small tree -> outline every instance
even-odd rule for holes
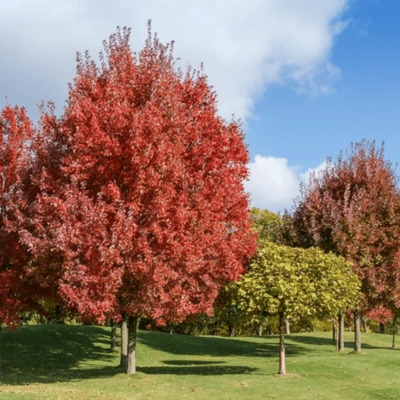
[[[359,281],[350,264],[341,257],[337,257],[331,253],[327,254],[316,248],[304,249],[288,247],[265,242],[258,251],[251,263],[248,272],[236,283],[242,311],[255,315],[260,315],[262,311],[279,316],[280,326],[280,345],[279,374],[286,374],[284,337],[286,317],[295,320],[304,317],[322,317],[327,318],[335,316],[342,310],[346,310],[354,305],[358,301],[359,289]]]

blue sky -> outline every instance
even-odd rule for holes
[[[395,163],[399,162],[400,134],[400,2],[396,0],[195,0],[56,0],[15,0],[0,2],[0,106],[7,103],[25,105],[34,121],[38,117],[37,104],[42,100],[55,102],[57,111],[61,114],[67,94],[67,83],[73,79],[75,67],[75,52],[88,50],[95,56],[101,48],[102,41],[115,31],[117,25],[133,27],[132,42],[133,50],[140,50],[145,39],[148,19],[163,42],[175,41],[175,54],[184,68],[188,65],[198,67],[203,61],[205,70],[218,95],[221,116],[228,119],[233,113],[242,120],[251,157],[250,179],[245,185],[253,205],[277,211],[290,208],[302,182],[307,179],[309,171],[319,168],[327,156],[334,157],[353,142],[366,138],[386,143],[386,156]]]
[[[273,192],[274,187],[268,186],[263,190],[257,190],[265,180],[260,182],[263,176],[272,174],[270,165],[259,172],[260,177],[250,187],[255,205],[281,211],[285,208],[290,208],[293,203],[291,199],[297,195],[296,186],[307,177],[306,170],[316,168],[328,157],[336,157],[340,151],[349,148],[351,142],[357,142],[363,139],[376,140],[378,144],[385,142],[385,156],[395,164],[400,163],[400,23],[400,2],[393,0],[381,1],[366,0],[349,2],[342,15],[343,20],[347,21],[346,28],[334,39],[330,60],[340,71],[329,93],[325,95],[315,95],[303,91],[294,85],[277,84],[269,86],[260,100],[256,103],[253,115],[248,121],[246,129],[249,146],[253,161],[257,154],[283,158],[288,162],[284,166],[277,166],[277,170],[288,169],[294,173],[286,178],[286,182],[292,181],[292,185],[286,185],[287,192],[277,184],[279,196],[274,200],[264,194],[268,190]]]
[[[395,162],[400,162],[400,2],[395,0],[377,1],[366,0],[351,3],[344,17],[350,19],[347,28],[336,38],[332,51],[331,61],[340,69],[340,76],[334,85],[332,94],[318,96],[296,91],[296,87],[285,85],[275,85],[269,88],[255,106],[254,117],[248,122],[247,137],[251,154],[268,154],[289,159],[291,165],[298,166],[302,169],[313,168],[320,163],[328,156],[336,156],[340,150],[349,147],[350,142],[366,138],[386,143],[386,156]]]

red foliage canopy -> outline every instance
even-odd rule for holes
[[[19,319],[19,312],[22,307],[33,301],[32,294],[32,286],[29,278],[28,265],[29,257],[25,247],[21,244],[20,230],[24,220],[24,211],[27,207],[25,192],[25,181],[27,177],[29,162],[27,146],[33,135],[33,127],[24,109],[6,106],[0,113],[0,320],[8,325],[14,325]]]
[[[124,28],[109,38],[99,66],[87,55],[78,57],[77,75],[70,87],[68,103],[63,117],[57,123],[51,115],[46,116],[47,122],[42,124],[43,136],[52,138],[54,144],[37,147],[55,149],[61,168],[41,170],[41,180],[44,191],[37,203],[43,230],[52,233],[40,237],[52,238],[36,242],[39,253],[59,253],[63,260],[60,290],[67,303],[86,317],[102,322],[108,316],[118,320],[122,314],[150,316],[162,323],[167,320],[181,320],[188,315],[199,312],[211,312],[213,302],[223,282],[238,279],[243,263],[255,250],[255,239],[250,227],[247,195],[243,191],[243,181],[247,176],[248,155],[240,127],[236,122],[226,124],[217,114],[216,98],[203,75],[189,70],[186,74],[175,68],[171,45],[163,45],[150,34],[142,51],[137,55],[131,52],[129,44],[130,31]],[[51,180],[52,175],[59,184],[56,191]]]
[[[391,166],[384,158],[383,147],[377,149],[374,143],[362,142],[351,146],[351,151],[344,156],[340,155],[335,163],[330,162],[321,175],[314,175],[303,189],[294,214],[294,224],[299,244],[306,246],[315,245],[343,256],[352,261],[362,282],[362,290],[365,300],[365,306],[370,309],[382,303],[391,310],[400,307],[400,200],[395,173]]]
[[[372,319],[382,324],[385,324],[389,319],[390,321],[393,317],[393,312],[390,310],[382,306],[379,306],[371,310],[364,315],[368,318]]]

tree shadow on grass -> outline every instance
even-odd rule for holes
[[[164,374],[173,375],[197,375],[204,376],[227,375],[235,375],[248,374],[254,372],[258,370],[258,368],[252,368],[243,366],[221,365],[204,365],[200,366],[183,366],[173,367],[169,366],[155,367],[139,367],[137,370],[146,374],[155,375],[159,374],[164,375]]]
[[[205,361],[199,360],[166,360],[161,362],[167,366],[155,367],[139,367],[138,370],[147,374],[160,374],[183,375],[222,375],[226,374],[230,375],[235,374],[244,374],[251,373],[259,369],[257,368],[252,368],[244,366],[236,366],[228,365],[223,361],[213,361],[209,360]]]
[[[112,376],[121,371],[114,367],[104,367],[104,364],[110,363],[116,358],[107,347],[109,343],[107,332],[102,328],[94,326],[41,325],[35,326],[23,326],[15,332],[8,331],[2,332],[1,343],[1,369],[0,382],[5,384],[18,385],[32,383],[50,383],[62,381],[68,381],[99,377]],[[79,369],[79,364],[87,360],[93,368],[85,369]]]
[[[196,365],[200,366],[205,365],[207,366],[213,364],[211,365],[220,364],[224,364],[224,362],[222,361],[209,361],[191,360],[165,360],[167,361],[162,361],[163,363],[168,365],[183,366],[191,366]]]

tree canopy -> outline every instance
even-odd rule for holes
[[[336,316],[339,310],[346,310],[358,302],[359,288],[359,281],[352,268],[352,264],[337,256],[332,253],[327,254],[316,248],[302,249],[265,242],[259,249],[250,264],[249,269],[236,284],[238,289],[242,309],[259,315],[259,311],[265,311],[271,314],[283,313],[286,318],[296,319],[315,316],[324,318]]]
[[[400,240],[400,198],[395,172],[391,165],[384,157],[384,148],[376,146],[374,142],[363,141],[352,145],[349,151],[340,155],[335,162],[330,161],[325,170],[311,177],[309,182],[303,188],[293,216],[293,223],[297,236],[298,244],[304,246],[317,246],[327,251],[331,251],[351,261],[362,283],[363,307],[370,310],[381,304],[392,309],[400,307],[400,266],[399,262]]]

